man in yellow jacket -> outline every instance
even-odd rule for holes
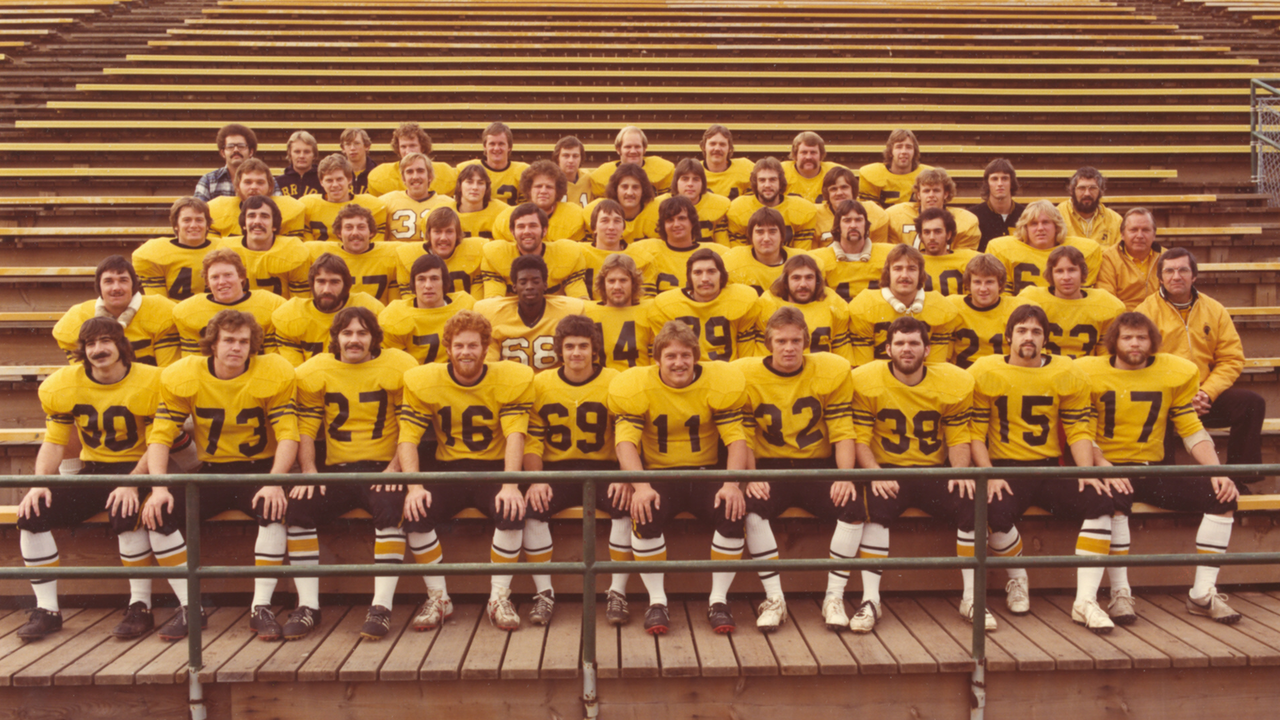
[[[1160,287],[1156,266],[1163,249],[1156,241],[1156,224],[1153,214],[1147,208],[1137,207],[1130,210],[1124,215],[1121,225],[1121,242],[1104,249],[1095,287],[1106,290],[1124,302],[1127,311],[1132,311],[1150,296],[1157,293]]]
[[[1122,218],[1118,213],[1106,207],[1101,201],[1105,193],[1106,184],[1105,179],[1097,169],[1087,166],[1077,170],[1068,183],[1069,198],[1059,204],[1058,208],[1068,225],[1068,234],[1088,238],[1105,248],[1115,244],[1120,240]]]
[[[1183,357],[1195,363],[1200,371],[1200,390],[1192,403],[1206,428],[1230,427],[1227,464],[1256,464],[1261,462],[1261,431],[1266,412],[1265,401],[1257,393],[1232,386],[1241,373],[1244,361],[1241,339],[1226,309],[1218,302],[1196,290],[1194,286],[1198,269],[1194,255],[1184,248],[1173,248],[1163,253],[1156,262],[1161,289],[1138,306],[1137,310],[1155,321],[1163,336],[1159,351]],[[1172,462],[1173,445],[1166,441],[1166,462]]]

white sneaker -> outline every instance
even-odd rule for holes
[[[1030,612],[1029,586],[1028,577],[1011,578],[1006,585],[1006,603],[1010,612],[1016,615],[1023,615]]]
[[[1115,625],[1129,625],[1135,623],[1137,619],[1134,601],[1129,587],[1112,588],[1108,608],[1108,614]]]
[[[443,591],[435,590],[429,590],[427,599],[421,609],[412,622],[412,629],[421,632],[434,629],[453,614],[454,607],[450,598],[446,598]]]
[[[1219,623],[1228,624],[1233,624],[1239,621],[1242,616],[1227,605],[1228,596],[1217,591],[1216,587],[1212,587],[1205,598],[1198,600],[1188,597],[1186,605],[1189,612],[1194,615],[1208,617]]]
[[[520,619],[509,597],[511,592],[509,588],[502,588],[497,590],[497,596],[489,601],[487,607],[487,615],[492,625],[502,630],[511,631],[519,630],[520,624]]]
[[[785,599],[781,597],[767,598],[758,608],[757,628],[762,632],[766,633],[776,631],[778,627],[786,622],[788,615]]]
[[[880,603],[871,601],[863,601],[855,615],[850,621],[849,626],[850,630],[856,633],[868,633],[872,631],[882,614]]]
[[[959,613],[969,621],[973,620],[974,609],[972,600],[966,599],[962,599],[959,608]],[[996,619],[989,609],[984,609],[985,614],[984,625],[986,631],[995,631],[997,627]]]
[[[845,611],[843,597],[839,596],[827,596],[822,605],[822,614],[827,628],[837,632],[844,629],[850,625],[850,621]]]
[[[1084,626],[1096,634],[1106,634],[1111,632],[1115,626],[1111,618],[1100,606],[1096,600],[1089,599],[1087,600],[1078,600],[1073,603],[1071,616],[1073,621]]]

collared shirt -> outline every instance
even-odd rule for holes
[[[233,175],[227,167],[223,166],[204,175],[198,182],[194,191],[194,196],[207,202],[214,198],[224,196],[235,196],[235,191],[233,181]]]

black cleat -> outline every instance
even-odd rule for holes
[[[251,630],[255,632],[259,640],[268,641],[276,641],[282,639],[283,631],[273,612],[265,605],[259,605],[252,609],[249,626]]]
[[[129,640],[137,638],[154,629],[155,625],[154,617],[150,609],[140,600],[129,605],[125,612],[125,618],[110,631],[113,637],[123,640]]]
[[[647,633],[651,635],[663,635],[668,632],[670,625],[670,620],[667,606],[663,604],[651,604],[646,613],[644,623],[644,628]]]
[[[187,606],[180,606],[174,614],[160,629],[158,634],[161,639],[167,641],[176,641],[188,637]],[[207,628],[207,615],[201,607],[201,629]]]
[[[296,640],[304,638],[311,630],[321,622],[321,610],[304,606],[300,606],[292,612],[283,627],[283,637],[287,640]]]
[[[714,603],[709,606],[708,613],[708,620],[714,632],[720,634],[728,634],[734,632],[736,625],[728,605],[724,603]]]
[[[375,605],[370,607],[360,633],[361,637],[373,640],[381,640],[389,633],[390,625],[390,609],[379,605]]]
[[[17,637],[24,641],[37,640],[62,629],[62,617],[60,611],[49,611],[37,607],[29,610],[29,620],[17,630]]]

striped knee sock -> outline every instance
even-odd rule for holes
[[[35,533],[25,530],[20,530],[20,550],[26,567],[60,567],[60,559],[55,541],[50,531]],[[32,580],[33,590],[36,596],[37,607],[53,612],[59,611],[56,580]]]
[[[287,552],[291,566],[315,566],[319,564],[319,546],[316,528],[306,528],[290,525],[287,529]],[[319,579],[315,577],[295,577],[294,582],[298,597],[298,607],[307,607],[320,610],[319,589]]]
[[[660,535],[656,538],[640,538],[633,535],[632,546],[634,556],[637,561],[665,561],[667,557],[667,549],[664,535]],[[651,605],[667,605],[667,599],[665,592],[664,579],[663,573],[640,573],[641,579],[649,596]]]
[[[829,555],[830,559],[852,559],[858,555],[858,547],[863,535],[863,523],[854,524],[838,521],[830,544]],[[828,573],[828,586],[826,592],[826,597],[843,597],[850,575],[849,571],[833,571]]]
[[[498,564],[508,564],[518,562],[523,544],[523,528],[511,530],[495,529],[491,549],[491,562]],[[509,589],[512,581],[512,575],[493,575],[491,579],[491,600],[496,600],[498,589]]]
[[[117,537],[122,566],[127,567],[148,567],[152,565],[152,551],[148,531],[143,529],[121,532]],[[130,595],[129,605],[141,601],[149,608],[151,607],[152,593],[152,581],[147,578],[131,578],[129,581]]]
[[[749,513],[745,520],[745,533],[747,549],[753,560],[771,560],[779,558],[777,543],[769,522],[755,513]],[[779,571],[770,571],[760,571],[758,574],[765,591],[767,598],[783,598],[783,593]]]
[[[1201,554],[1225,554],[1228,548],[1233,525],[1233,518],[1214,515],[1205,515],[1202,519],[1196,538],[1197,552]],[[1208,595],[1215,585],[1219,572],[1218,566],[1197,566],[1191,596],[1195,598],[1202,598]]]
[[[443,558],[442,547],[434,530],[426,533],[408,533],[407,538],[410,551],[416,564],[440,564]],[[446,580],[445,576],[424,576],[424,581],[428,590],[434,590],[442,592],[446,598],[448,597]]]
[[[988,538],[988,547],[993,557],[1020,557],[1023,553],[1023,542],[1018,530],[1015,526],[1007,533],[990,532]],[[1022,568],[1010,568],[1007,572],[1010,579],[1027,578],[1027,571]]]
[[[890,532],[887,527],[873,522],[868,522],[864,525],[858,553],[859,558],[871,559],[888,557]],[[863,601],[880,602],[880,583],[882,572],[878,570],[865,570],[860,572],[863,585]]]
[[[712,560],[741,560],[746,541],[742,538],[728,538],[717,532],[713,536],[712,546],[710,555]],[[727,594],[735,576],[735,572],[713,572],[712,577],[712,588],[708,603],[727,603]]]
[[[552,560],[553,552],[553,540],[549,525],[545,520],[527,519],[525,525],[522,542],[525,561],[531,563],[547,563]],[[550,590],[554,596],[550,574],[533,575],[535,591],[539,593]]]
[[[1112,517],[1104,516],[1086,520],[1082,524],[1077,541],[1075,555],[1080,556],[1106,556],[1112,552]],[[1105,567],[1082,567],[1077,569],[1077,601],[1096,600],[1099,587],[1103,578]]]
[[[185,566],[187,561],[187,554],[185,541],[180,531],[175,531],[168,536],[151,530],[149,534],[151,547],[158,564],[163,567],[178,567]],[[188,602],[188,587],[186,578],[173,578],[168,581],[181,606],[186,606]]]
[[[255,546],[255,567],[282,566],[287,550],[287,534],[284,525],[280,523],[273,523],[266,526],[259,526]],[[257,578],[254,582],[254,593],[251,607],[271,604],[274,591],[278,583],[277,578]]]
[[[609,540],[610,560],[624,562],[632,560],[631,527],[631,519],[627,517],[611,519]],[[625,596],[629,574],[623,573],[613,573],[610,590]]]
[[[403,563],[406,547],[406,537],[404,531],[397,527],[375,529],[375,564],[388,565],[398,565]],[[398,576],[390,576],[375,576],[374,581],[374,593],[372,604],[392,609]]]

